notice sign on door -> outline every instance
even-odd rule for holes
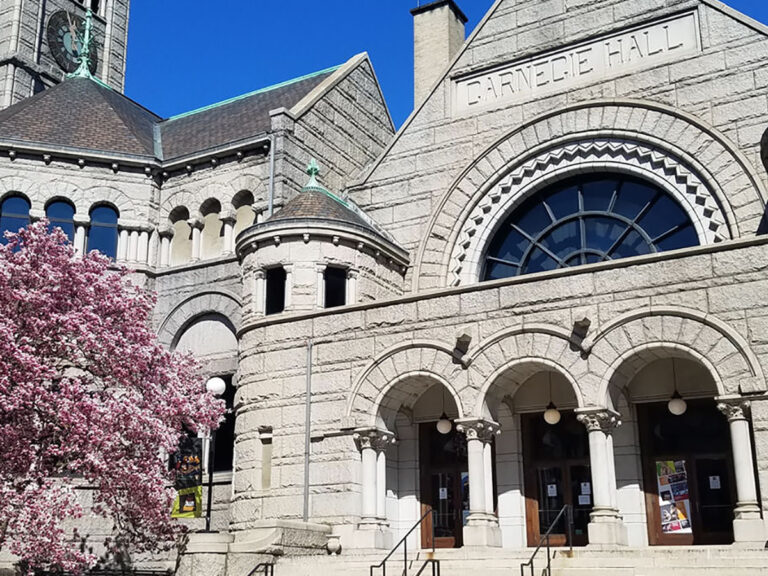
[[[720,476],[709,476],[709,484],[710,490],[720,490],[721,488],[721,481]]]
[[[446,487],[443,487],[439,488],[439,499],[442,500],[447,500],[448,498],[448,490]]]
[[[677,461],[656,461],[657,483],[659,498],[660,520],[663,534],[688,534],[692,533],[690,518],[690,507],[689,492],[686,467],[684,459]]]
[[[547,496],[550,497],[557,497],[558,494],[557,489],[557,485],[555,484],[550,484],[548,485],[547,486]]]

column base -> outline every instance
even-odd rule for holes
[[[735,518],[733,522],[734,540],[735,543],[760,544],[765,544],[768,537],[766,533],[766,527],[764,521],[758,517],[756,518]]]
[[[467,525],[463,527],[463,546],[502,547],[502,542],[501,531],[499,526],[497,517],[493,514],[475,513],[469,516],[467,520]]]
[[[363,520],[358,525],[356,530],[354,530],[349,540],[349,546],[352,548],[365,549],[391,549],[393,542],[392,535],[386,522],[378,520]]]
[[[225,576],[227,567],[227,554],[230,544],[234,539],[230,533],[212,533],[200,532],[189,534],[186,546],[180,558],[176,575],[181,576],[195,576],[199,574],[205,574],[211,576]]]
[[[594,509],[590,516],[590,521],[588,525],[588,540],[590,546],[603,546],[607,547],[624,546],[628,546],[628,536],[627,529],[617,511],[613,509]]]

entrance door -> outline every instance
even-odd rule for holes
[[[526,509],[528,546],[538,546],[541,537],[552,525],[563,506],[568,505],[572,507],[574,524],[573,535],[573,545],[587,545],[587,527],[592,506],[592,495],[587,433],[585,427],[577,421],[574,412],[564,412],[559,423],[553,426],[546,423],[541,414],[527,414],[522,416],[524,456]],[[567,545],[567,519],[563,515],[554,527],[549,542],[554,546]]]
[[[466,436],[455,431],[455,426],[449,434],[440,434],[436,429],[435,423],[425,423],[420,425],[420,466],[422,514],[426,514],[430,509],[436,512],[422,524],[422,548],[429,548],[433,546],[432,536],[434,528],[434,547],[440,548],[462,547],[462,529],[469,512],[469,493]]]
[[[733,542],[732,520],[735,503],[735,485],[731,463],[730,435],[727,422],[712,400],[689,401],[686,413],[676,417],[667,410],[666,403],[643,404],[638,406],[644,474],[649,541],[656,545],[728,544]]]

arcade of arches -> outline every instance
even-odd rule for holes
[[[425,514],[429,515],[421,530],[422,548],[480,545],[512,547],[537,546],[541,535],[553,525],[553,544],[567,544],[566,518],[557,516],[566,504],[573,519],[572,544],[661,545],[730,544],[757,529],[762,534],[749,422],[749,402],[743,398],[722,395],[707,367],[693,355],[673,345],[641,351],[623,360],[608,387],[604,407],[584,407],[580,387],[553,360],[530,358],[498,371],[486,387],[479,414],[470,415],[458,404],[455,388],[431,374],[407,375],[388,388],[378,403],[375,426],[357,429],[355,437],[362,459],[362,517],[359,531],[387,545],[389,536],[403,533]],[[669,399],[683,397],[684,412]]]

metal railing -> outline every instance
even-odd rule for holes
[[[547,560],[546,576],[551,576],[551,554],[550,537],[553,530],[557,525],[561,518],[566,514],[567,534],[567,540],[570,550],[571,556],[573,552],[573,522],[572,509],[570,505],[564,505],[550,525],[545,534],[541,536],[539,543],[528,561],[520,565],[520,572],[521,576],[525,576],[525,567],[530,566],[530,575],[534,576],[534,560],[538,552],[546,542]]]
[[[403,570],[400,576],[407,576],[408,572],[408,553],[407,540],[410,535],[424,522],[427,517],[432,516],[431,528],[432,530],[431,540],[432,546],[432,553],[434,553],[434,524],[435,526],[434,510],[430,509],[415,523],[405,535],[393,548],[379,564],[370,566],[370,576],[374,576],[374,571],[381,568],[381,576],[386,576],[386,563],[402,545],[403,553]],[[429,563],[432,567],[432,576],[439,576],[440,572],[439,561],[432,559],[427,559],[415,576],[419,576]]]
[[[248,575],[249,576],[254,576],[259,573],[261,573],[265,576],[274,576],[274,563],[261,563],[254,567]]]

